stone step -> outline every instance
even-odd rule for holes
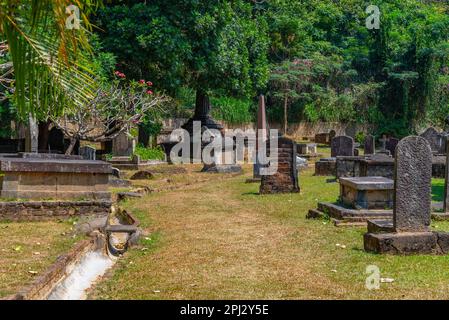
[[[351,217],[375,218],[384,218],[384,217],[388,218],[392,217],[392,210],[368,210],[364,209],[360,210],[346,208],[336,204],[319,202],[318,205],[318,209],[319,211],[328,213],[330,217],[341,220]]]
[[[326,217],[326,215],[322,212],[318,210],[314,209],[310,209],[308,212],[308,214],[306,216],[307,219],[318,219]]]
[[[351,222],[344,220],[331,219],[331,220],[336,227],[364,227],[367,225],[366,222]]]

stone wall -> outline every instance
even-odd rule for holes
[[[314,123],[304,121],[297,123],[291,123],[288,125],[287,132],[289,136],[299,140],[305,137],[313,138],[316,134],[330,131],[331,130],[335,130],[337,136],[340,135],[347,135],[354,138],[358,132],[371,133],[374,129],[374,125],[347,124],[328,122],[314,122]],[[166,119],[164,122],[164,127],[161,133],[162,137],[158,137],[158,144],[162,141],[166,141],[166,135],[170,133],[173,130],[181,127],[187,120],[185,119]],[[244,130],[249,129],[255,129],[255,123],[231,124],[221,121],[216,121],[219,123],[226,129],[240,129]],[[269,121],[269,129],[277,129],[281,132],[283,132],[283,123],[274,123]]]
[[[112,202],[108,201],[34,201],[26,202],[14,201],[12,202],[0,202],[0,220],[17,221],[44,221],[58,219],[66,219],[71,217],[84,216],[107,216],[111,210]]]

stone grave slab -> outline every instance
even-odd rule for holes
[[[315,163],[315,176],[335,176],[336,174],[336,158],[323,158],[321,159]]]
[[[70,200],[76,199],[99,200],[110,200],[111,195],[108,189],[109,176],[112,172],[111,165],[105,162],[99,161],[91,161],[75,159],[66,159],[61,155],[37,154],[34,158],[28,154],[22,154],[22,158],[0,158],[0,171],[2,175],[0,178],[0,195],[2,198],[25,199],[47,199]]]
[[[394,181],[383,177],[356,177],[352,178],[340,178],[340,198],[343,203],[344,204],[357,209],[388,209],[392,208],[393,202],[393,187]]]

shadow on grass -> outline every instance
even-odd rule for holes
[[[259,192],[246,192],[241,194],[244,196],[253,195],[260,195]]]
[[[444,185],[438,184],[432,184],[432,201],[436,202],[440,202],[443,201],[444,187]]]

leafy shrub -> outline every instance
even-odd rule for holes
[[[139,156],[142,160],[164,160],[165,158],[165,154],[163,150],[160,146],[158,146],[154,148],[146,148],[141,145],[140,145],[136,147],[134,154]]]
[[[358,132],[355,136],[355,141],[358,143],[363,144],[365,140],[365,134],[362,132]]]

